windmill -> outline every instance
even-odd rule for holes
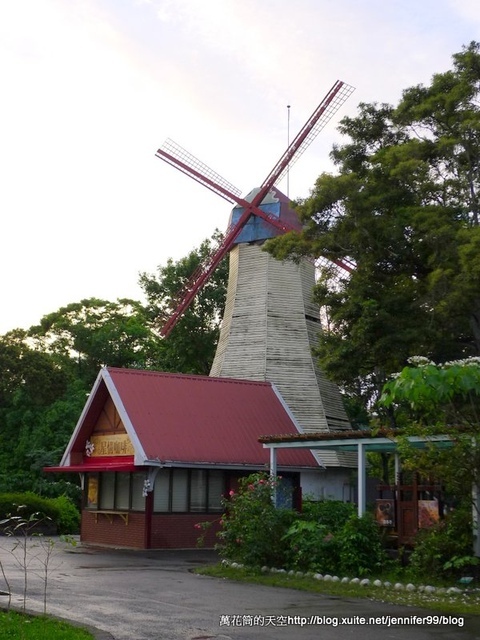
[[[320,329],[319,310],[311,300],[315,277],[315,265],[307,259],[298,264],[289,261],[278,261],[260,248],[266,239],[292,230],[301,231],[301,224],[296,214],[289,206],[289,200],[276,186],[355,89],[341,81],[337,81],[313,113],[260,186],[243,198],[240,191],[180,146],[168,139],[155,155],[234,205],[226,233],[219,246],[189,279],[175,301],[173,311],[161,330],[163,337],[168,335],[222,259],[230,252],[230,271],[226,305],[218,347],[210,375],[270,381],[276,384],[289,408],[305,431],[325,431],[350,428],[338,388],[325,377],[316,364],[311,350],[317,343]],[[337,455],[332,453],[325,466],[340,465]],[[348,271],[352,268],[348,263],[338,262],[337,266]]]

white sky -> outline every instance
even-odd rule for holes
[[[171,137],[246,193],[263,180],[287,145],[287,103],[290,107],[290,138],[299,130],[337,78],[357,87],[355,92],[290,172],[290,197],[306,197],[320,172],[331,169],[328,157],[333,142],[341,140],[335,128],[341,116],[355,114],[359,102],[397,102],[404,88],[429,81],[434,73],[451,69],[451,56],[480,35],[480,11],[475,0],[191,0],[0,0],[0,196],[1,226],[0,333],[38,323],[42,316],[86,297],[143,299],[137,276],[143,271],[152,272],[169,258],[179,259],[218,228],[226,228],[229,204],[153,156],[166,137]]]

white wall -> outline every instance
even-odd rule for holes
[[[353,469],[337,468],[330,468],[325,470],[301,472],[300,477],[303,498],[311,498],[315,500],[329,499],[347,502],[354,502],[356,498],[356,488],[351,486],[350,478],[352,474]]]

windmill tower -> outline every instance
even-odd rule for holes
[[[231,214],[229,227],[220,246],[194,274],[179,295],[175,309],[162,329],[162,334],[167,336],[202,286],[226,254],[230,251],[230,270],[226,306],[217,350],[210,375],[215,376],[271,381],[275,384],[297,421],[306,432],[330,431],[350,428],[338,387],[328,380],[317,365],[311,351],[317,345],[320,328],[319,308],[312,303],[312,290],[315,283],[315,268],[313,262],[305,259],[299,265],[289,261],[279,261],[261,249],[265,240],[288,231],[300,231],[301,225],[286,196],[275,186],[353,91],[352,87],[338,80],[261,185],[242,198],[238,190],[189,153],[169,140],[157,151],[157,156],[235,205]],[[351,462],[343,461],[333,452],[321,458],[325,466],[351,466]],[[350,271],[350,265],[339,263],[340,267]]]

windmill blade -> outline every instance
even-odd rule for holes
[[[261,187],[262,199],[275,184],[281,181],[285,174],[298,159],[313,141],[319,133],[352,93],[355,89],[351,86],[338,80],[333,86],[311,116],[284,153],[270,173],[264,181]]]
[[[230,226],[223,240],[220,244],[216,251],[211,254],[194,272],[184,286],[175,297],[173,303],[175,307],[165,324],[160,328],[160,333],[163,337],[167,337],[171,332],[178,321],[190,305],[198,292],[206,282],[212,273],[231,248],[237,236],[251,215],[251,211],[246,209],[236,224]]]
[[[348,276],[356,270],[356,264],[347,258],[339,259],[331,259],[320,256],[321,257],[314,258],[313,262],[317,270],[328,273],[330,278],[334,281],[337,282]]]
[[[354,90],[354,88],[338,80],[320,104],[267,177],[250,203],[239,196],[241,192],[209,167],[169,138],[157,151],[156,156],[195,180],[226,200],[243,208],[243,212],[237,223],[229,228],[221,244],[193,274],[172,301],[174,309],[167,321],[160,330],[161,335],[167,337],[219,263],[232,247],[241,230],[253,214],[261,218],[283,232],[295,230],[284,221],[260,209],[261,203],[276,183],[280,180],[291,165],[305,150]],[[352,270],[350,266],[339,262],[338,266],[348,271]]]
[[[239,203],[241,191],[201,161],[172,140],[168,138],[164,143],[157,151],[155,155],[169,164],[208,188],[232,204]]]

